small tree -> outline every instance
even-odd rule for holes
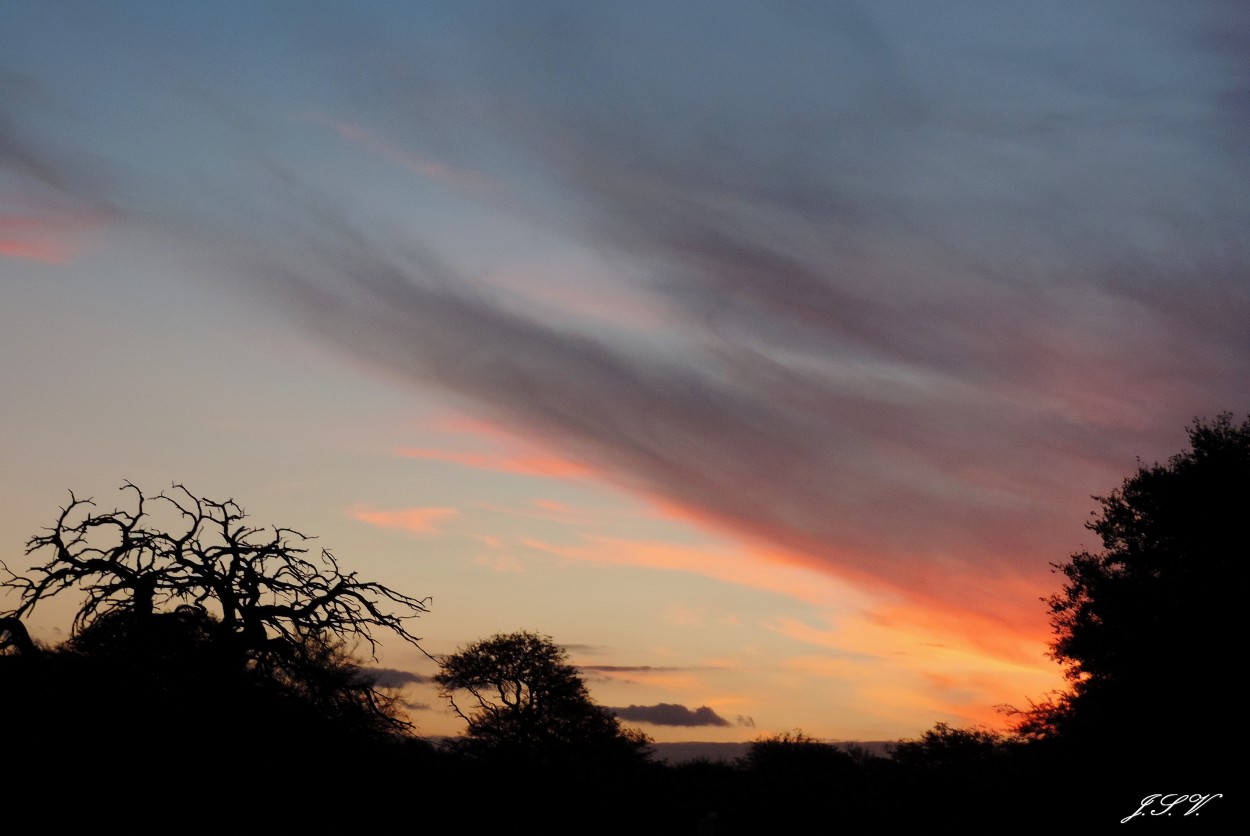
[[[417,647],[420,640],[407,629],[407,622],[428,610],[428,599],[416,599],[343,571],[329,550],[311,556],[308,537],[290,528],[255,528],[237,502],[198,498],[180,484],[151,498],[130,482],[121,489],[133,498],[134,509],[96,512],[94,502],[72,495],[52,526],[28,541],[27,554],[47,555],[47,561],[21,576],[0,561],[0,568],[8,577],[0,586],[18,592],[19,605],[0,617],[14,646],[24,633],[20,621],[45,599],[68,592],[82,595],[66,651],[125,665],[158,669],[166,687],[171,676],[218,677],[240,676],[283,694],[288,703],[335,717],[353,716],[384,728],[407,729],[390,695],[378,690],[351,657],[356,643],[363,642],[376,659],[376,628],[384,628]],[[26,654],[39,652],[29,641],[22,641]],[[153,516],[161,512],[170,518],[164,526]]]
[[[633,761],[644,759],[650,741],[643,733],[623,728],[615,714],[593,703],[578,670],[569,663],[566,651],[546,636],[519,631],[478,641],[440,660],[440,671],[434,678],[454,712],[467,723],[467,736],[462,746],[471,753],[549,763]],[[468,703],[462,706],[456,695],[468,694]]]

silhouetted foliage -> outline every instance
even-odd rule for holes
[[[393,695],[379,688],[353,656],[357,640],[376,650],[374,628],[386,628],[414,645],[418,642],[404,624],[427,609],[427,603],[342,571],[328,550],[308,558],[307,537],[289,528],[254,528],[234,500],[219,502],[197,497],[180,486],[151,498],[127,482],[135,509],[96,513],[92,501],[73,497],[47,531],[28,540],[27,553],[51,555],[22,576],[0,563],[8,578],[1,586],[18,592],[19,606],[0,617],[9,649],[0,696],[6,711],[40,718],[46,726],[28,730],[45,744],[55,728],[75,728],[59,742],[84,752],[116,735],[131,749],[190,737],[226,749],[240,745],[325,746],[386,738],[410,728]],[[44,600],[63,593],[82,596],[68,641],[50,651],[32,645],[20,620]]]
[[[1025,713],[1021,729],[1037,737],[1058,737],[1085,742],[1132,757],[1132,752],[1166,759],[1201,754],[1218,730],[1206,721],[1215,706],[1235,693],[1242,627],[1239,622],[1250,538],[1250,417],[1238,426],[1226,412],[1212,421],[1195,420],[1189,431],[1190,449],[1171,457],[1167,463],[1143,466],[1107,497],[1096,497],[1101,507],[1087,527],[1102,539],[1100,552],[1081,551],[1057,568],[1067,580],[1062,591],[1048,599],[1055,633],[1051,655],[1067,667],[1071,692],[1044,701]]]
[[[458,744],[465,753],[499,759],[552,764],[593,763],[602,764],[639,762],[647,757],[650,740],[643,733],[623,727],[616,716],[593,702],[577,669],[569,663],[566,651],[546,636],[518,631],[475,642],[440,660],[440,672],[434,677],[454,712],[467,723],[466,737]]]
[[[854,757],[831,744],[797,731],[784,732],[755,740],[740,761],[741,767],[756,773],[789,778],[816,776],[826,779],[854,771],[857,767]]]
[[[889,746],[891,759],[899,765],[929,769],[963,768],[982,765],[995,761],[1005,754],[1011,741],[1001,733],[978,727],[955,727],[941,721],[916,739],[901,740]]]

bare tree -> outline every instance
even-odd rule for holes
[[[26,554],[47,557],[21,576],[0,561],[0,570],[8,577],[0,586],[18,593],[19,606],[0,615],[11,644],[25,636],[20,621],[44,600],[66,592],[83,596],[72,625],[73,642],[118,643],[120,636],[129,647],[142,647],[146,638],[171,635],[168,620],[175,616],[202,640],[208,641],[233,664],[309,690],[323,691],[327,700],[351,691],[353,698],[394,719],[391,701],[349,662],[355,647],[363,643],[376,660],[380,628],[419,648],[419,638],[409,631],[408,622],[429,610],[429,599],[416,599],[344,571],[329,550],[313,551],[308,545],[311,538],[291,528],[253,526],[235,500],[215,501],[197,496],[181,485],[151,497],[128,481],[121,489],[133,499],[133,510],[96,511],[95,502],[72,495],[52,526],[28,540]]]

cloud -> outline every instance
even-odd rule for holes
[[[731,726],[730,722],[716,714],[710,707],[703,706],[693,710],[678,704],[661,703],[653,706],[644,706],[632,705],[622,708],[608,708],[621,719],[628,722],[643,722],[655,725],[692,727],[697,726]]]
[[[518,474],[563,478],[582,478],[590,474],[590,470],[581,464],[554,456],[539,454],[520,456],[510,456],[468,452],[458,452],[428,448],[402,447],[396,450],[397,454],[403,457],[447,462],[471,468]]]
[[[536,551],[593,564],[627,566],[694,574],[786,596],[817,606],[832,608],[855,607],[881,607],[885,601],[839,581],[821,570],[821,565],[800,554],[765,548],[747,548],[738,544],[686,545],[667,542],[588,535],[571,544],[551,544],[531,538],[524,541],[525,546]],[[680,609],[670,611],[669,618],[673,623],[692,624],[701,620],[695,613]]]
[[[455,168],[404,149],[376,133],[360,125],[349,122],[310,116],[311,118],[329,125],[341,137],[388,161],[427,178],[443,182],[458,189],[473,192],[489,190],[498,187],[493,180],[480,172]]]
[[[354,506],[348,510],[349,515],[354,519],[384,528],[396,528],[415,533],[431,533],[437,530],[436,524],[440,521],[456,516],[459,512],[454,508],[436,507],[427,507],[387,510],[371,510],[364,506]]]
[[[69,260],[68,254],[64,249],[51,244],[5,239],[0,239],[0,257],[16,258],[42,262],[52,264],[61,264]]]
[[[36,214],[27,213],[13,214],[0,214],[0,258],[8,257],[41,262],[49,264],[66,264],[73,260],[81,245],[84,232],[103,223],[103,216],[98,213],[72,211],[63,209]]]
[[[432,682],[432,678],[418,673],[390,668],[368,668],[367,673],[375,678],[376,684],[382,687],[401,688],[407,685],[420,684],[426,684]]]

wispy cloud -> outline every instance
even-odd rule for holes
[[[471,468],[526,475],[559,478],[583,478],[592,473],[588,468],[576,462],[549,455],[537,454],[517,456],[497,455],[473,452],[460,452],[430,448],[402,447],[395,451],[401,457],[446,462]]]
[[[0,257],[16,258],[42,262],[52,264],[60,264],[69,261],[69,254],[68,249],[51,244],[0,238]]]
[[[383,510],[374,510],[364,506],[354,506],[348,509],[348,514],[354,519],[383,528],[395,528],[422,534],[435,532],[440,521],[450,519],[458,514],[457,509],[442,507],[424,507]]]
[[[984,624],[979,631],[961,623],[922,627],[915,623],[882,625],[872,614],[853,614],[835,618],[820,626],[793,619],[779,619],[768,626],[796,642],[825,650],[778,660],[784,670],[836,683],[836,688],[854,696],[858,705],[874,705],[882,716],[905,715],[955,718],[1000,727],[1006,722],[996,706],[1023,703],[1030,697],[1044,694],[1063,686],[1061,674],[1044,654],[1042,642],[1027,643],[1016,637],[999,636],[988,641],[983,631],[993,629]]]
[[[82,245],[84,232],[101,224],[103,218],[97,214],[84,212],[58,211],[50,214],[0,214],[0,257],[16,258],[52,264],[65,264],[74,260]]]
[[[457,168],[402,148],[379,134],[360,125],[349,122],[329,119],[319,119],[332,127],[339,136],[373,154],[426,178],[439,181],[465,191],[474,192],[488,191],[497,187],[497,182],[481,172]]]
[[[537,551],[575,560],[604,565],[630,566],[693,574],[787,596],[816,606],[868,605],[874,598],[842,584],[786,553],[765,549],[751,550],[731,544],[690,546],[658,541],[647,541],[592,535],[586,535],[575,545],[558,545],[530,538],[525,541],[526,546]]]

